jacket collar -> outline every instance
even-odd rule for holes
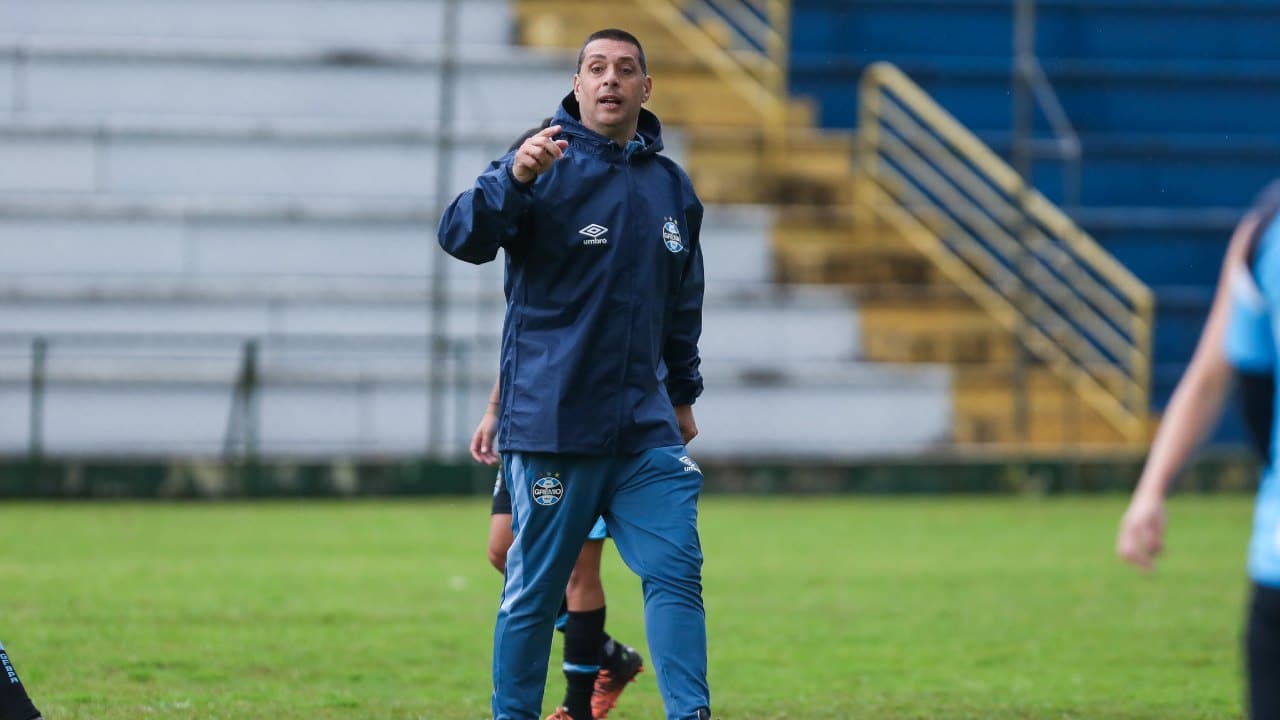
[[[579,104],[571,91],[562,101],[554,116],[552,124],[562,126],[562,134],[573,136],[602,149],[610,146],[620,149],[615,141],[591,130],[582,124]],[[663,149],[660,120],[655,115],[643,107],[640,112],[637,133],[644,142],[644,147],[635,152],[633,156],[643,156],[656,154]]]

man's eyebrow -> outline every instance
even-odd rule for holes
[[[601,53],[594,53],[587,56],[585,60],[594,60],[598,59],[607,61],[609,58],[605,55]],[[623,55],[618,57],[618,61],[625,61],[638,62],[634,56],[630,55]]]

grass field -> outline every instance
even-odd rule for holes
[[[1238,640],[1246,587],[1242,569],[1250,498],[1185,498],[1172,504],[1169,557],[1157,573],[1146,577],[1121,566],[1111,550],[1123,499],[705,499],[702,516],[713,695],[722,720],[897,718],[1239,718]],[[48,720],[412,718],[481,720],[487,717],[490,632],[500,577],[485,562],[486,502],[442,500],[388,503],[130,504],[0,504],[0,637]],[[643,650],[638,583],[608,550],[609,631]],[[629,688],[611,719],[662,718],[652,672]],[[552,676],[546,706],[558,699],[562,679]]]

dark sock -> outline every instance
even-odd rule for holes
[[[2,644],[0,644],[0,720],[31,720],[40,714],[32,703],[14,669]]]
[[[605,608],[583,612],[569,611],[564,630],[564,673],[568,684],[563,705],[574,720],[591,720],[591,696],[601,662],[601,651],[605,620]]]

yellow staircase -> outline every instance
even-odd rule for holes
[[[886,224],[901,242],[916,249],[1014,342],[1015,364],[993,359],[986,367],[964,366],[956,377],[957,440],[1049,448],[1064,445],[1141,447],[1149,438],[1151,420],[1148,408],[1153,306],[1151,291],[1123,267],[895,67],[881,62],[865,71],[860,88],[858,207],[863,228],[877,235]],[[1006,405],[1020,409],[999,419],[994,411],[1004,404],[1001,394],[1012,396]]]
[[[861,84],[859,134],[816,130],[813,106],[785,94],[787,3],[776,0],[717,2],[716,7],[742,7],[751,15],[730,26],[698,0],[633,0],[605,3],[582,0],[517,0],[517,15],[522,41],[531,46],[577,50],[586,36],[601,27],[623,27],[642,39],[655,88],[650,106],[667,124],[680,127],[687,139],[686,167],[706,203],[768,203],[778,208],[774,237],[777,278],[784,282],[848,284],[857,289],[864,355],[872,361],[946,363],[954,368],[954,437],[957,446],[1053,451],[1066,447],[1138,447],[1149,440],[1148,394],[1152,300],[1147,289],[894,67],[881,63],[868,71]]]

